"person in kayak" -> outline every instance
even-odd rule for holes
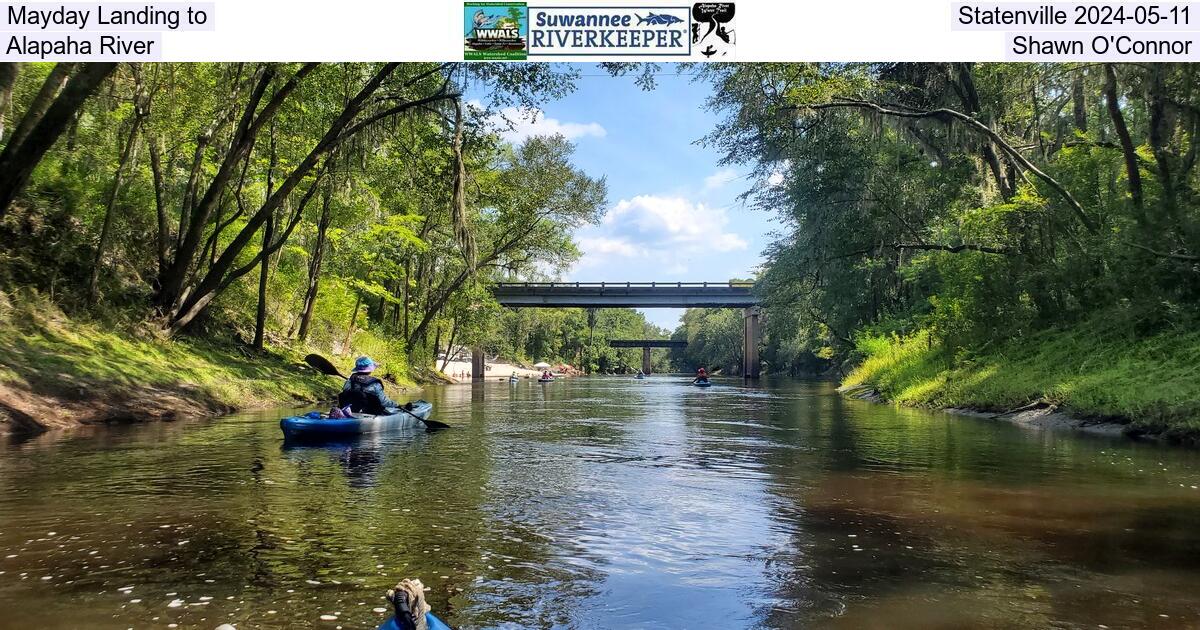
[[[702,382],[707,382],[709,379],[708,375],[704,367],[700,367],[696,377],[693,381],[693,383]]]
[[[380,415],[384,415],[392,412],[388,410],[399,408],[401,406],[387,397],[381,381],[371,375],[378,366],[369,356],[363,356],[356,359],[355,366],[342,391],[338,396],[338,405],[342,407],[350,407],[353,412]]]

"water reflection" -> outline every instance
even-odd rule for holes
[[[227,620],[241,628],[321,627],[320,615],[337,616],[328,626],[371,627],[387,614],[379,595],[401,576],[419,576],[430,587],[429,600],[444,618],[461,627],[683,628],[1123,626],[1200,624],[1200,459],[1196,452],[1026,430],[1013,426],[844,400],[827,383],[719,382],[709,390],[689,387],[686,379],[655,376],[643,381],[604,378],[444,387],[423,393],[452,431],[374,436],[336,445],[283,447],[275,413],[241,415],[216,421],[94,429],[9,444],[0,453],[0,598],[6,627],[212,627]]]

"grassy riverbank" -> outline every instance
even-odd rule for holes
[[[218,343],[188,339],[162,340],[149,330],[71,319],[39,299],[9,300],[0,294],[0,433],[38,431],[90,423],[159,420],[211,416],[243,409],[293,405],[330,398],[337,390],[337,380],[309,371],[300,360],[310,350],[299,347],[269,347],[261,354],[234,342]],[[412,386],[403,375],[396,380],[400,386]],[[349,360],[334,360],[345,367]]]
[[[1126,424],[1129,432],[1163,434],[1166,438],[1198,442],[1200,431],[1200,331],[1186,325],[1141,336],[1100,316],[1072,327],[1044,331],[953,357],[923,332],[906,338],[863,338],[858,345],[867,358],[845,379],[844,387],[870,386],[885,398],[904,405],[938,408],[967,408],[1001,412],[1043,401],[1084,420],[1106,420]]]

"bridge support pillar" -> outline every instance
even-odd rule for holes
[[[642,348],[642,373],[649,375],[651,372],[651,348],[647,346]]]
[[[744,308],[744,331],[743,374],[744,378],[756,379],[760,377],[761,368],[759,355],[760,323],[761,308],[757,307]]]
[[[477,346],[472,348],[472,361],[471,378],[472,382],[482,382],[485,378],[485,354],[482,347]]]

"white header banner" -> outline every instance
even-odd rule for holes
[[[731,61],[1192,61],[1200,54],[1200,7],[1191,3],[1001,2],[983,3],[936,0],[850,0],[826,1],[738,0],[734,2],[637,3],[633,2],[404,2],[373,0],[219,0],[195,3],[9,2],[0,5],[3,60],[256,61],[444,61],[499,58],[544,61]]]

